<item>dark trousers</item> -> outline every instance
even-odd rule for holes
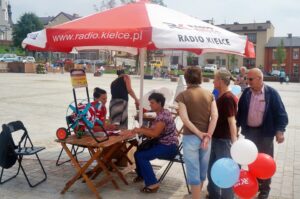
[[[168,145],[158,144],[148,150],[138,151],[134,154],[134,156],[136,164],[136,169],[138,176],[142,177],[144,180],[146,186],[149,186],[157,183],[157,179],[156,178],[151,164],[150,161],[155,159],[158,158],[167,159],[171,159],[175,156],[177,152],[177,148],[176,144]]]
[[[263,138],[262,133],[260,128],[250,128],[246,130],[243,130],[242,134],[244,134],[246,139],[248,139],[255,143],[258,149],[258,152],[261,153],[265,153],[273,157],[274,153],[274,145],[273,143],[274,137],[264,137]],[[259,185],[259,191],[262,192],[269,193],[270,190],[271,178],[270,179],[262,180],[258,179]]]
[[[209,194],[209,198],[212,199],[233,199],[234,197],[233,189],[231,188],[225,188],[227,189],[219,188],[217,185],[216,186],[212,180],[211,175],[211,169],[213,165],[218,159],[225,158],[231,158],[230,152],[231,144],[231,140],[229,139],[218,139],[212,138],[210,158],[208,168],[208,181],[207,190]]]

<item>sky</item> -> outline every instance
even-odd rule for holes
[[[260,23],[265,22],[269,19],[275,28],[275,36],[287,36],[288,33],[291,33],[295,36],[300,36],[300,0],[247,0],[249,1],[241,0],[209,0],[205,1],[201,0],[164,0],[164,3],[170,8],[198,18],[202,20],[213,19],[215,24],[231,24],[235,22],[244,23]],[[15,24],[22,14],[29,12],[34,12],[38,17],[55,16],[62,11],[71,14],[76,13],[81,16],[85,16],[96,12],[94,6],[95,5],[100,5],[101,0],[9,0],[12,6],[13,20]]]

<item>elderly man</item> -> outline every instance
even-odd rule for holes
[[[278,143],[282,143],[284,140],[284,135],[285,129],[288,123],[288,116],[280,96],[275,89],[268,86],[263,83],[263,73],[257,68],[249,70],[247,77],[249,87],[244,90],[238,104],[237,122],[237,126],[242,128],[241,133],[248,139],[252,140],[256,145],[260,153],[266,153],[273,157],[274,150],[273,147],[273,141],[275,136]],[[258,199],[264,199],[268,198],[270,189],[271,179],[259,180],[259,192]]]

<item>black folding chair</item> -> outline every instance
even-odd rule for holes
[[[19,164],[17,172],[11,177],[3,181],[2,180],[3,175],[4,171],[4,168],[2,168],[0,178],[0,184],[2,184],[14,178],[19,174],[20,168],[21,168],[28,183],[30,187],[34,187],[45,181],[47,179],[47,175],[42,164],[38,155],[39,152],[45,149],[45,147],[37,147],[33,146],[33,144],[30,138],[26,129],[21,121],[14,121],[16,122],[11,122],[7,124],[3,124],[2,127],[3,131],[16,135],[16,133],[23,133],[19,141],[15,142],[13,136],[11,138],[13,143],[15,147],[14,151],[17,156],[18,164]],[[25,170],[25,169],[22,164],[23,156],[29,156],[31,155],[35,155],[40,165],[44,175],[44,177],[39,181],[34,184],[31,183]]]
[[[167,166],[160,177],[158,181],[161,182],[162,182],[165,177],[171,168],[174,162],[179,163],[181,164],[185,180],[187,189],[189,194],[191,193],[187,180],[184,163],[184,159],[183,157],[182,150],[183,146],[181,141],[177,148],[177,152],[176,156],[172,159],[160,159],[163,160],[169,161],[168,165]],[[171,113],[176,124],[176,121],[179,117],[177,110],[173,108],[171,108]],[[181,126],[180,129],[176,127],[177,135],[180,140],[180,135],[182,134],[183,130],[183,126]]]
[[[184,162],[183,154],[181,153],[182,149],[182,144],[181,142],[177,148],[177,152],[176,156],[172,159],[161,159],[164,160],[169,161],[169,162],[167,166],[160,177],[158,181],[161,183],[171,168],[174,162],[179,163],[181,164],[185,180],[187,189],[189,194],[190,193],[191,193],[187,180],[185,169]]]

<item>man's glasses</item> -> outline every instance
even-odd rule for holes
[[[247,78],[248,81],[252,81],[257,78]]]

